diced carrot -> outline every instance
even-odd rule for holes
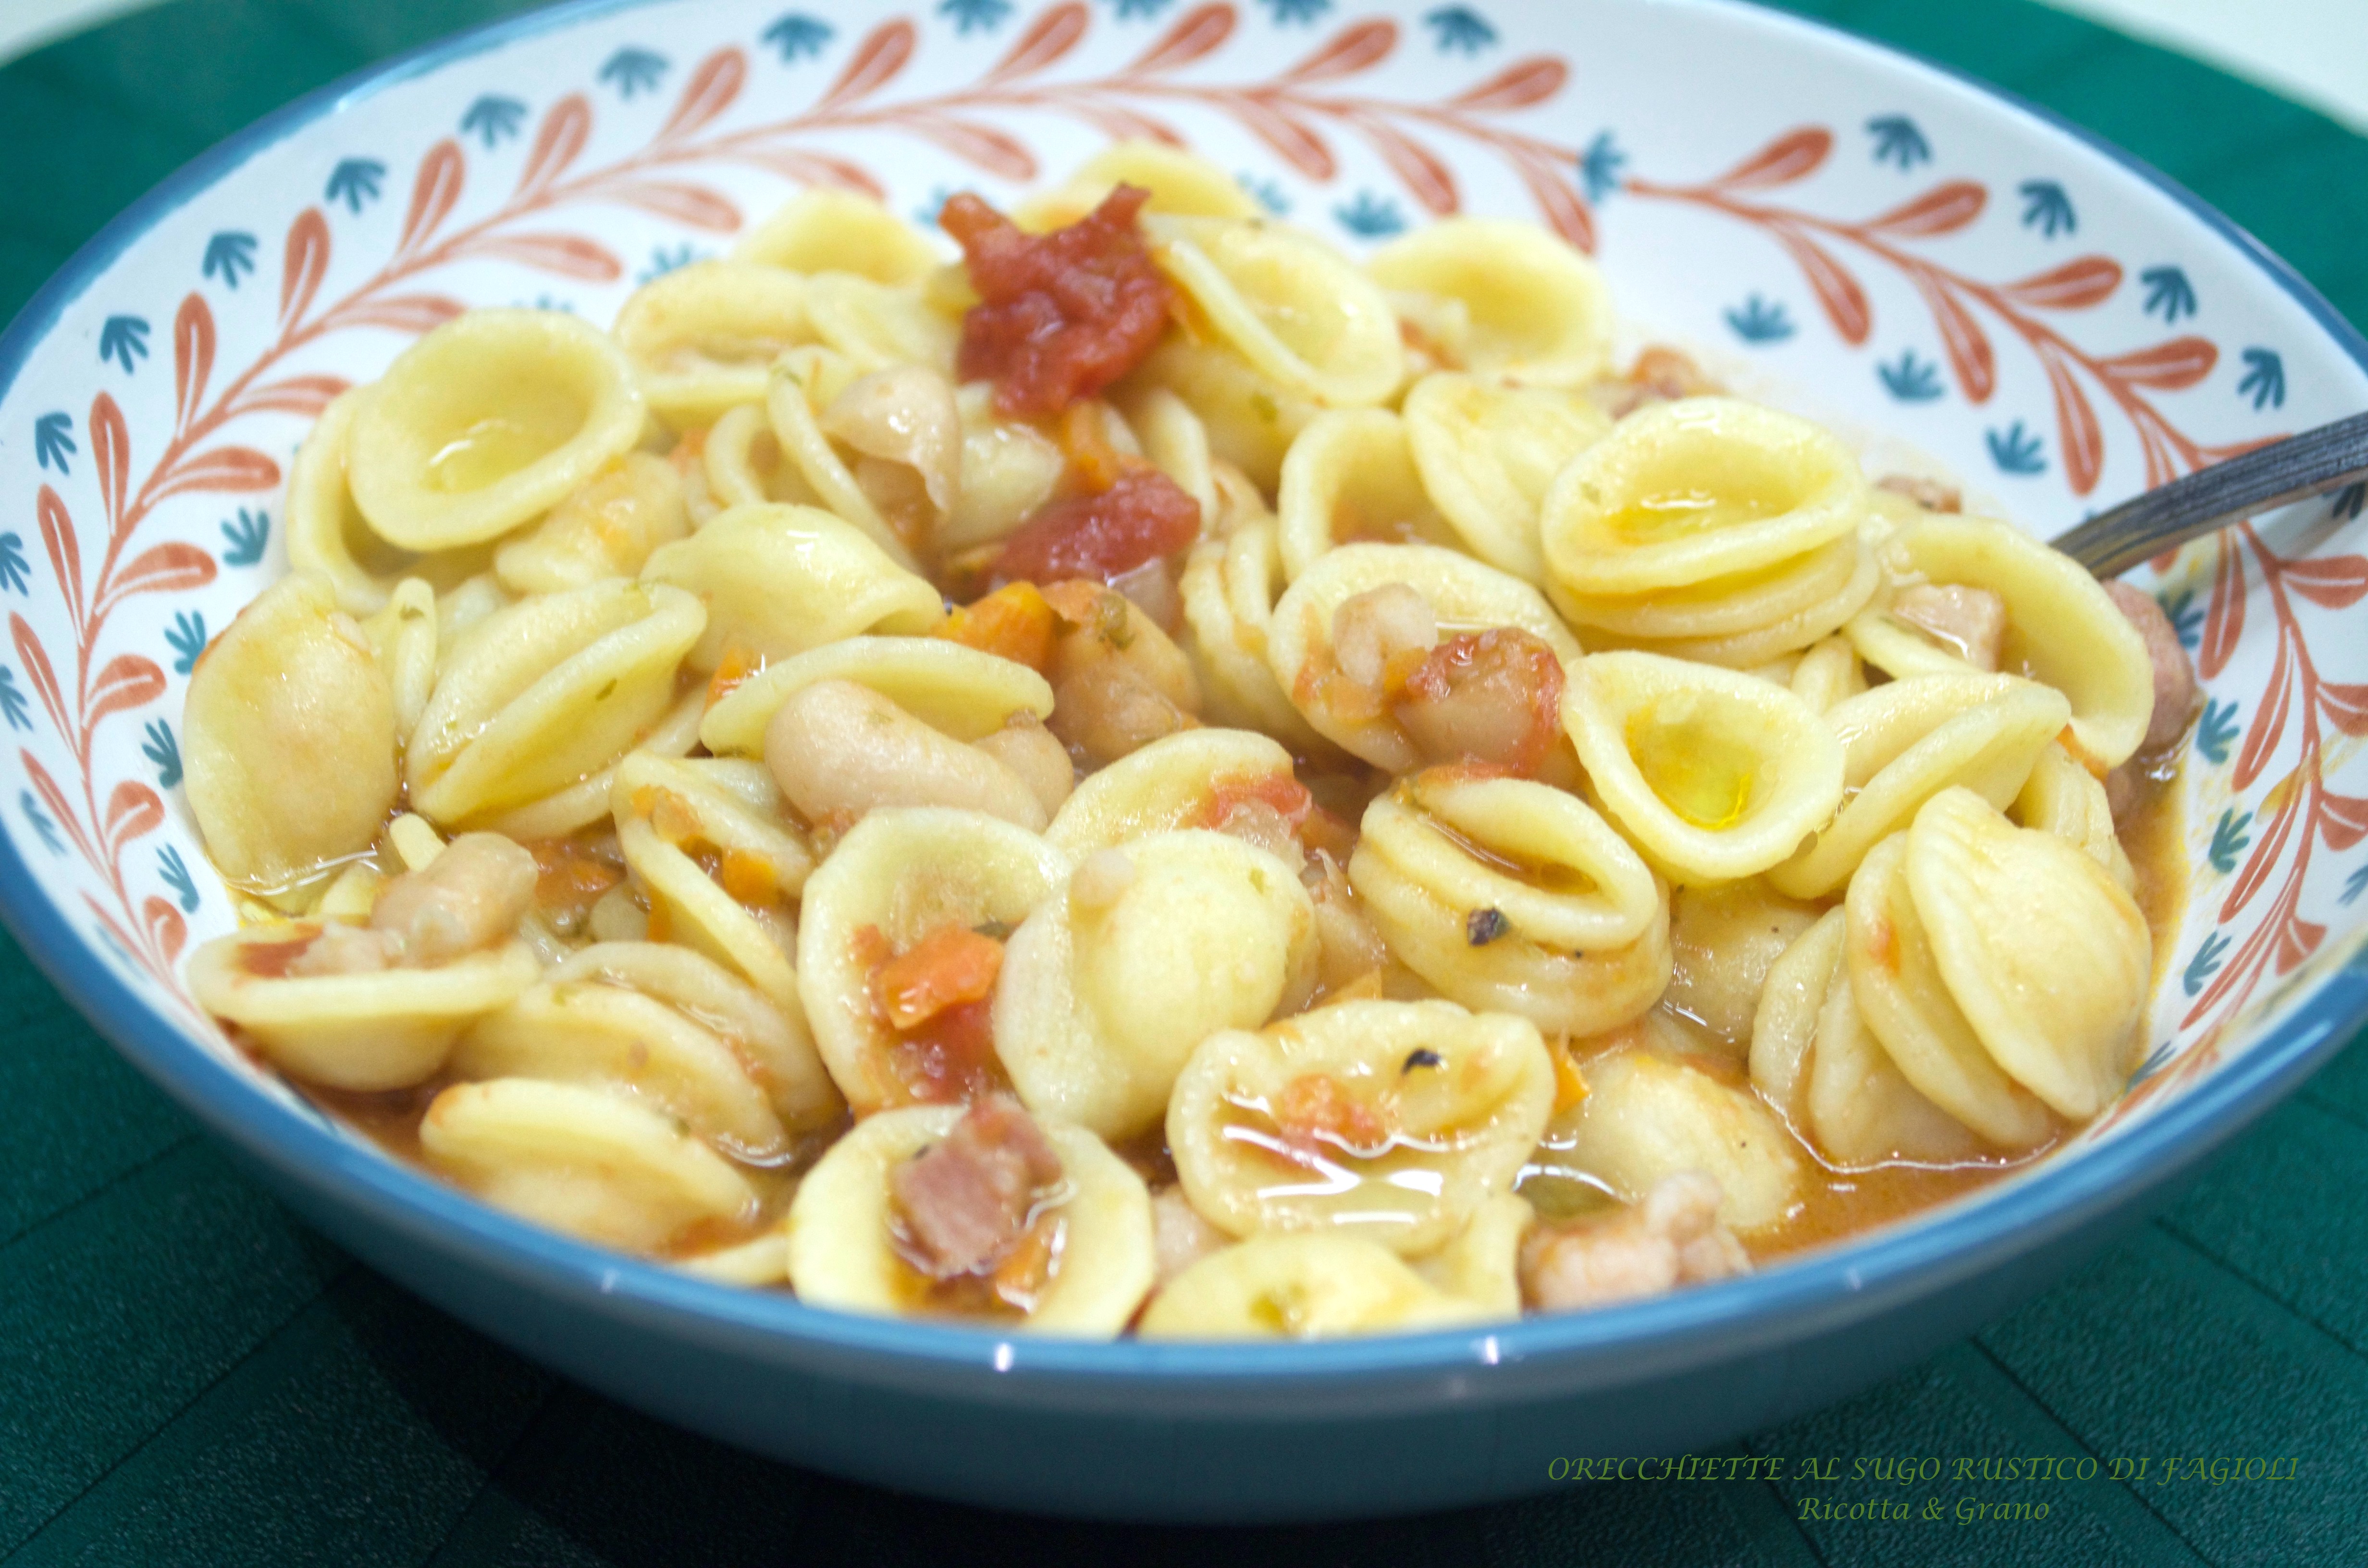
[[[890,1027],[901,1031],[912,1030],[939,1013],[957,1005],[984,1000],[992,994],[1003,957],[1002,943],[957,923],[939,927],[912,949],[882,964],[873,975],[873,993]]]
[[[766,660],[735,641],[727,645],[722,660],[711,679],[705,698],[705,707],[711,709],[747,680],[765,669]]]
[[[1304,1074],[1290,1081],[1271,1103],[1269,1113],[1287,1143],[1308,1148],[1320,1139],[1359,1153],[1376,1149],[1389,1139],[1392,1130],[1383,1112],[1349,1095],[1334,1076],[1321,1072]]]
[[[1555,1093],[1552,1114],[1558,1116],[1577,1107],[1588,1096],[1589,1089],[1577,1065],[1569,1054],[1567,1040],[1561,1040],[1549,1047],[1555,1075]]]
[[[1096,495],[1110,489],[1129,468],[1142,466],[1142,460],[1130,458],[1109,444],[1107,424],[1099,403],[1082,402],[1072,403],[1064,413],[1059,426],[1059,441],[1075,474],[1078,489]]]
[[[622,867],[593,855],[573,838],[559,837],[535,840],[526,846],[533,855],[538,867],[536,899],[538,906],[547,911],[583,909],[623,878]]]
[[[761,904],[776,901],[780,892],[772,860],[758,852],[737,848],[725,851],[722,858],[719,881],[724,892],[736,902],[745,904]]]
[[[1031,582],[1010,583],[970,605],[956,609],[934,630],[932,634],[1019,663],[1042,673],[1050,668],[1057,633],[1057,617],[1043,594]]]

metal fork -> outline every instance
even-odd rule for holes
[[[2110,580],[2154,555],[2258,513],[2368,480],[2368,412],[2283,439],[2161,485],[2095,516],[2051,541],[2101,579]]]

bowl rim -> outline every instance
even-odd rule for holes
[[[1786,1260],[1768,1272],[1601,1310],[1528,1317],[1472,1329],[1284,1344],[1064,1340],[920,1321],[858,1316],[809,1306],[791,1296],[722,1285],[548,1231],[497,1210],[267,1096],[192,1039],[106,961],[42,893],[12,829],[0,825],[0,917],[45,974],[109,1042],[214,1132],[314,1195],[502,1279],[689,1336],[723,1328],[745,1347],[767,1339],[801,1344],[855,1361],[941,1372],[995,1372],[999,1387],[1200,1382],[1222,1389],[1401,1377],[1465,1377],[1492,1368],[1592,1359],[1636,1375],[1706,1346],[1730,1354],[1872,1315],[1887,1304],[1928,1295],[2107,1216],[2176,1176],[2272,1106],[2368,1021],[2368,957],[2358,951],[2328,971],[2275,1028],[2204,1081],[2108,1142],[1883,1232]],[[488,50],[666,0],[565,0],[432,40],[306,93],[183,164],[80,246],[0,334],[0,399],[12,391],[30,355],[98,276],[161,221],[263,151],[356,102]],[[2294,301],[2338,347],[2368,371],[2368,340],[2298,273],[2237,223],[2142,159],[2054,111],[1951,65],[1809,18],[1737,0],[1687,0],[1687,5],[1933,75],[2100,154],[2177,203]]]

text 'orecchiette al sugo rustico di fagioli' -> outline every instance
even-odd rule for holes
[[[478,310],[441,325],[324,412],[290,473],[287,570],[202,656],[187,695],[187,797],[245,923],[190,956],[190,989],[241,1048],[430,1172],[528,1220],[711,1278],[836,1308],[1080,1336],[1295,1337],[1456,1325],[1617,1301],[1720,1278],[1955,1195],[2047,1150],[2123,1092],[2156,978],[2157,923],[2179,898],[2169,790],[2195,687],[2158,616],[1925,477],[1878,476],[1817,424],[1730,396],[1666,346],[1616,359],[1608,295],[1590,260],[1529,223],[1443,220],[1357,261],[1261,214],[1227,176],[1178,151],[1121,143],[1007,215],[965,194],[940,219],[962,258],[860,196],[809,191],[739,245],[645,285],[606,333],[564,312]]]

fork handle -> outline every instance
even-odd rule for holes
[[[2102,580],[2111,580],[2146,559],[2258,513],[2368,479],[2368,412],[2282,439],[2165,484],[2097,515],[2051,541]]]

